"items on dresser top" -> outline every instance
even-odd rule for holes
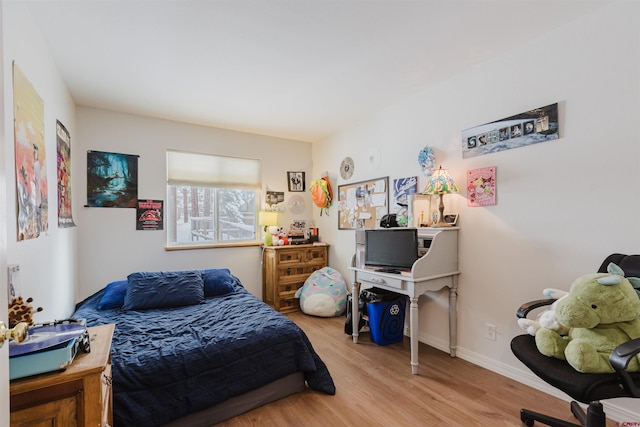
[[[30,328],[26,339],[21,342],[11,341],[9,345],[9,368],[11,380],[47,372],[66,369],[72,362],[78,352],[90,352],[89,341],[86,327],[82,321],[72,319],[37,325]]]

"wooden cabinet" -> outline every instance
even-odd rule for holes
[[[328,246],[302,245],[289,245],[285,246],[269,246],[264,248],[263,259],[263,301],[281,312],[288,312],[300,310],[299,299],[294,297],[296,290],[302,286],[311,273],[326,266],[328,262]]]
[[[85,426],[98,427],[112,425],[111,378],[110,353],[114,324],[88,328],[91,349],[90,353],[81,353],[76,356],[71,364],[65,371],[48,373],[10,381],[10,423],[11,427],[26,426]]]

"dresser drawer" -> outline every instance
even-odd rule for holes
[[[280,296],[284,293],[289,293],[289,292],[294,294],[304,283],[305,278],[301,280],[299,280],[284,282],[279,283],[276,287],[276,291]]]
[[[291,265],[283,265],[279,266],[277,270],[277,274],[278,280],[288,277],[301,275],[308,274],[309,267],[303,264],[299,264],[297,265],[293,264]]]
[[[295,311],[300,310],[299,299],[292,296],[291,297],[287,296],[283,296],[278,298],[278,302],[276,306],[280,312],[286,312]]]
[[[379,274],[358,273],[356,279],[359,282],[364,285],[381,286],[385,286],[395,288],[395,289],[406,290],[406,283],[401,276],[395,277],[388,275],[382,276]]]
[[[278,268],[278,273],[277,280],[280,281],[287,280],[290,278],[295,278],[292,280],[295,280],[303,275],[303,282],[311,273],[324,267],[324,265],[320,264],[302,264],[297,266],[285,266]]]
[[[316,262],[320,264],[326,265],[327,261],[326,256],[327,256],[327,252],[325,247],[314,247],[306,249],[304,255],[305,261]]]
[[[305,261],[305,251],[301,249],[288,249],[284,250],[280,250],[276,252],[276,261],[279,266],[283,266],[289,264],[297,264],[301,263]]]

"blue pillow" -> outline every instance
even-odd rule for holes
[[[234,292],[234,287],[235,279],[231,274],[229,269],[223,268],[214,268],[212,269],[207,269],[203,270],[204,284],[204,293],[206,297],[225,295]]]
[[[128,284],[128,280],[121,280],[119,281],[115,281],[110,283],[106,286],[104,294],[98,305],[98,309],[101,310],[119,308],[123,306],[126,292]]]
[[[123,306],[123,310],[140,310],[160,308],[168,308],[199,304],[204,302],[204,292],[203,273],[199,270],[186,270],[184,271],[140,272],[129,274],[128,279],[128,285]]]

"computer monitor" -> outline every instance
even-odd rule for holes
[[[391,269],[410,269],[418,258],[418,234],[416,228],[405,228],[400,227],[396,228],[365,229],[365,266],[380,267]]]

